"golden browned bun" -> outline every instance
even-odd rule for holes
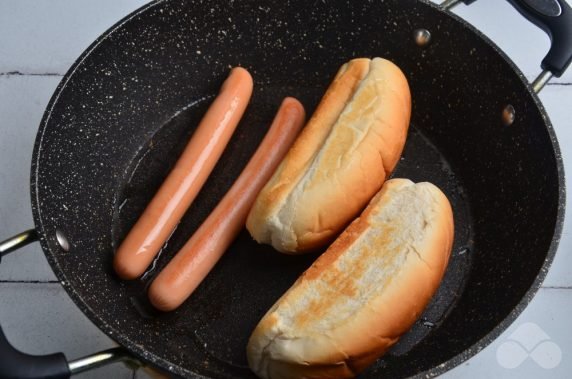
[[[259,377],[268,379],[305,378],[352,378],[388,350],[412,325],[422,312],[436,291],[446,269],[453,242],[453,217],[451,207],[445,195],[435,186],[427,182],[415,184],[407,179],[394,179],[388,181],[361,214],[270,309],[256,327],[248,343],[247,356],[250,367]]]
[[[259,195],[247,219],[247,228],[254,239],[261,243],[270,244],[279,251],[289,253],[303,252],[325,246],[357,215],[380,188],[399,160],[405,142],[410,119],[411,103],[409,88],[405,77],[398,67],[389,61],[381,58],[368,59],[361,58],[352,60],[342,66],[321,101],[313,115],[273,176]]]

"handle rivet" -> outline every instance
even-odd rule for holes
[[[414,30],[413,35],[415,42],[418,46],[423,47],[427,46],[431,40],[431,33],[426,29],[421,28],[419,29]]]
[[[60,247],[66,252],[68,252],[69,251],[71,246],[67,238],[61,230],[57,229],[56,228],[55,236],[56,234],[56,239]]]
[[[509,126],[513,124],[515,120],[515,111],[514,107],[510,104],[507,104],[503,110],[502,115],[502,121],[505,126]]]

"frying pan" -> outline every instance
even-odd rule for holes
[[[456,234],[452,257],[442,285],[421,318],[389,353],[362,374],[360,378],[435,376],[463,362],[496,338],[522,311],[542,283],[556,250],[562,227],[565,200],[563,165],[553,128],[536,94],[552,75],[561,75],[572,59],[572,11],[564,1],[510,0],[520,11],[552,35],[552,48],[542,64],[543,72],[532,85],[500,50],[477,30],[446,10],[459,1],[446,0],[441,7],[419,0],[282,2],[165,0],[153,2],[125,18],[94,42],[64,77],[48,105],[39,129],[33,153],[31,188],[35,228],[0,244],[2,255],[38,238],[51,266],[74,302],[95,324],[122,346],[69,364],[61,353],[39,357],[14,351],[0,332],[0,377],[62,377],[128,356],[177,376],[196,378],[254,378],[246,365],[245,344],[258,319],[318,255],[285,256],[255,242],[243,231],[216,267],[189,300],[175,312],[158,314],[144,302],[146,285],[184,243],[228,189],[260,141],[282,97],[296,96],[312,111],[340,64],[356,56],[383,56],[399,65],[409,79],[414,103],[411,128],[405,150],[394,176],[434,182],[447,194],[454,208]],[[152,266],[141,280],[129,283],[118,280],[111,267],[114,250],[165,177],[229,70],[234,64],[249,68],[255,79],[255,92],[249,109],[210,179]]]

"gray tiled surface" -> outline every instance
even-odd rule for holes
[[[32,226],[28,187],[31,152],[36,130],[47,102],[61,77],[79,54],[100,34],[131,11],[143,4],[144,0],[45,0],[0,0],[0,239]],[[466,363],[445,374],[446,378],[538,378],[569,378],[572,371],[572,330],[570,323],[572,312],[572,222],[569,205],[561,244],[553,266],[540,292],[516,322],[492,344]],[[96,329],[73,304],[58,284],[39,247],[34,245],[3,259],[0,268],[0,322],[12,342],[24,351],[41,354],[61,350],[71,359],[97,350],[113,346],[113,342]],[[518,16],[506,1],[480,0],[469,7],[460,4],[454,11],[483,31],[510,56],[531,80],[538,72],[538,63],[547,51],[549,40],[544,34]],[[541,98],[550,115],[559,138],[568,174],[567,187],[572,189],[572,84],[572,70],[542,91]],[[527,323],[535,323],[552,340],[562,354],[560,365],[547,370],[530,358],[514,369],[503,368],[498,359],[517,359],[522,352],[509,340],[514,332],[525,330],[530,339],[534,334]],[[140,369],[136,374],[120,363],[96,372],[84,374],[83,379],[107,376],[111,378],[147,377]],[[545,341],[529,349],[544,366],[558,358],[558,351],[548,349]],[[516,338],[521,346],[527,346],[524,340]],[[569,203],[572,192],[568,190]],[[24,75],[7,74],[16,72]]]
[[[29,74],[44,74],[49,73],[64,74],[77,57],[102,33],[122,18],[149,1],[141,0],[0,0],[0,72],[19,72]]]

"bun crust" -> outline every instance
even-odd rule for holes
[[[389,61],[381,58],[368,59],[360,58],[352,60],[341,67],[313,115],[273,176],[259,195],[247,219],[247,228],[254,239],[261,243],[270,244],[279,251],[287,253],[299,253],[325,246],[359,213],[378,190],[396,166],[404,146],[410,121],[411,101],[407,80],[399,68]]]
[[[363,212],[268,311],[254,331],[248,343],[247,354],[250,367],[259,377],[268,379],[289,378],[352,378],[383,354],[413,325],[437,290],[446,268],[453,243],[453,217],[451,207],[445,195],[431,183],[414,183],[406,179],[394,179],[388,181]]]

